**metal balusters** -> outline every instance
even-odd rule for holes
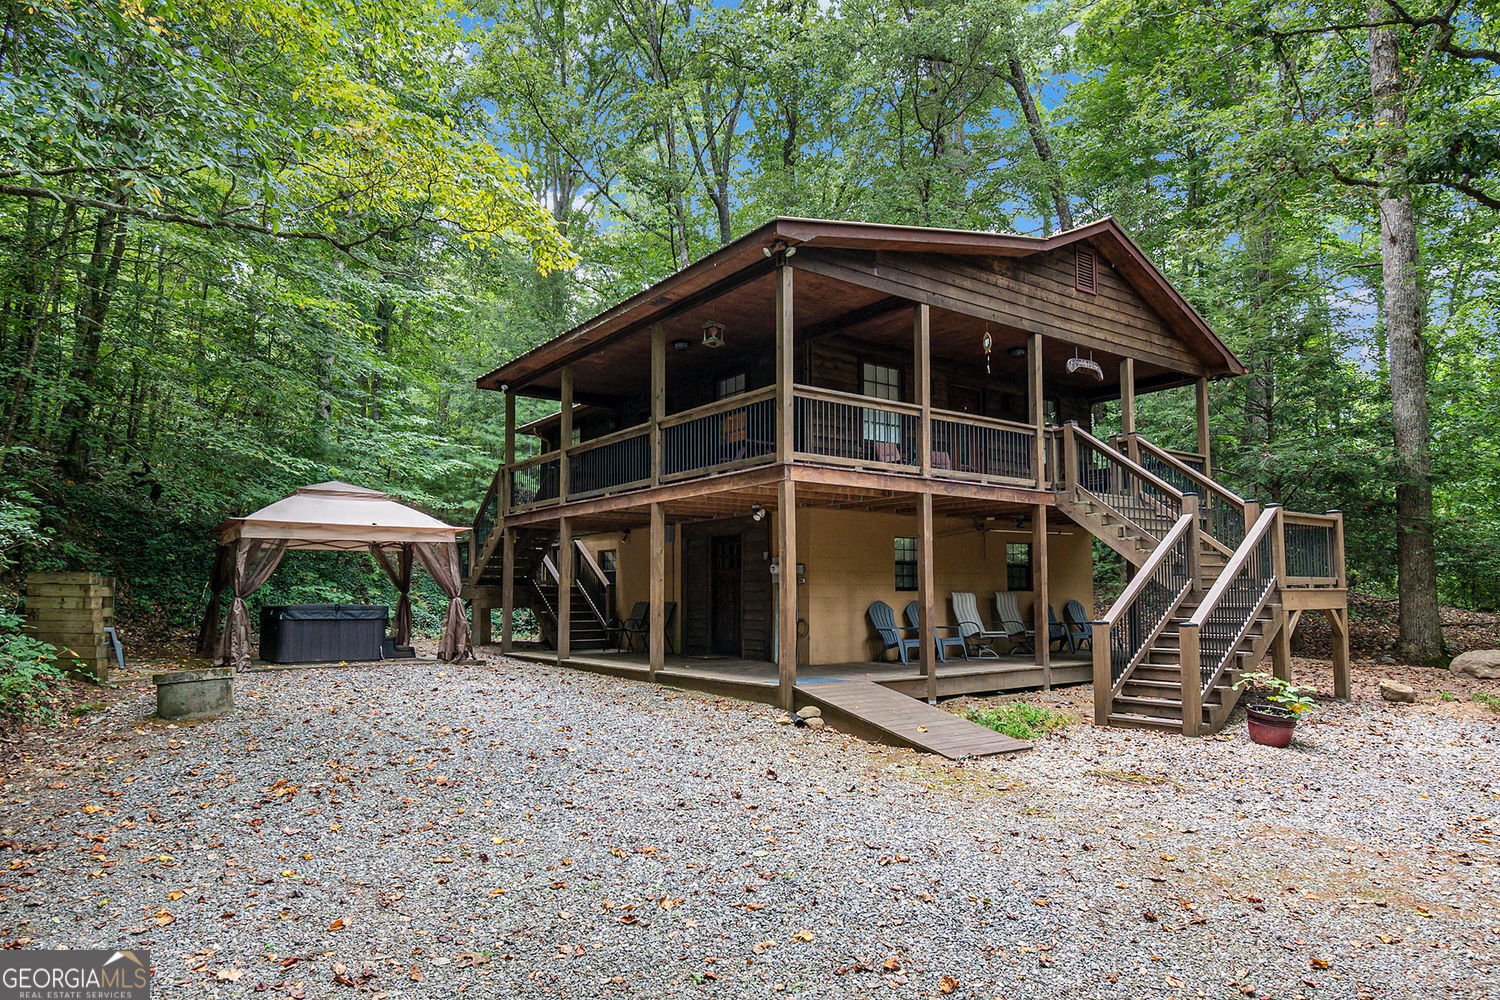
[[[877,402],[865,403],[821,390],[806,390],[799,388],[794,401],[795,426],[794,447],[798,453],[848,461],[915,468],[917,460],[917,446],[920,420],[918,414],[903,407],[882,406]]]
[[[1032,463],[1035,429],[1003,426],[997,422],[970,420],[935,416],[933,420],[933,468],[1028,483],[1033,482]]]
[[[675,414],[672,423],[662,427],[663,475],[667,478],[749,464],[775,457],[775,401],[762,391],[751,394],[759,397],[734,406],[714,405],[703,415]]]
[[[650,480],[650,431],[644,429],[635,434],[600,444],[586,442],[570,450],[570,499],[606,492],[624,487],[642,484]]]
[[[1140,470],[1109,449],[1079,431],[1075,435],[1078,451],[1078,486],[1108,503],[1110,507],[1156,539],[1164,538],[1181,513],[1181,498],[1170,488],[1140,474]]]

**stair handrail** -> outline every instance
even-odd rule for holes
[[[1268,599],[1277,589],[1284,572],[1279,542],[1282,530],[1282,507],[1278,504],[1268,504],[1221,572],[1193,615],[1179,626],[1182,650],[1184,725],[1187,725],[1189,686],[1196,695],[1201,707],[1201,698],[1216,685]],[[1239,579],[1246,571],[1257,574],[1249,590],[1237,595],[1249,599],[1226,619],[1231,625],[1223,631],[1228,640],[1216,636],[1214,645],[1223,647],[1222,651],[1209,650],[1213,661],[1205,665],[1202,630],[1218,613]],[[1197,673],[1199,683],[1188,685],[1193,673]]]
[[[1243,530],[1253,523],[1258,514],[1252,501],[1247,501],[1208,475],[1190,466],[1168,450],[1155,444],[1137,431],[1121,436],[1137,448],[1148,451],[1152,456],[1192,483],[1200,494],[1200,514],[1203,519],[1206,537],[1227,555],[1243,539]],[[1219,531],[1229,537],[1221,538],[1215,533],[1214,512],[1218,502],[1225,503],[1237,516],[1226,524],[1241,530]]]
[[[466,572],[466,581],[472,585],[476,583],[489,553],[489,540],[504,513],[501,509],[501,478],[507,470],[502,465],[495,473],[485,494],[477,508],[473,519],[469,545],[470,559]],[[494,513],[486,515],[493,499],[495,507]]]
[[[1141,535],[1159,542],[1158,534],[1137,523],[1128,513],[1119,510],[1095,489],[1079,480],[1080,441],[1090,445],[1110,462],[1133,477],[1136,484],[1130,492],[1110,495],[1128,496],[1137,492],[1143,501],[1142,511],[1155,506],[1154,516],[1174,523],[1182,514],[1184,493],[1143,467],[1117,448],[1085,431],[1074,421],[1068,421],[1064,426],[1064,489],[1086,495],[1109,509],[1111,513]],[[1139,487],[1139,483],[1146,484],[1166,498],[1170,503],[1161,502]]]
[[[1092,649],[1096,724],[1105,726],[1115,698],[1132,671],[1144,657],[1186,597],[1198,584],[1197,513],[1191,496],[1182,514],[1101,619],[1092,623]],[[1126,650],[1130,655],[1116,674],[1115,629],[1141,600],[1153,583],[1168,588],[1168,599],[1145,635],[1139,638],[1131,650],[1126,639]],[[1181,560],[1180,567],[1170,562],[1174,557]]]
[[[589,591],[577,578],[576,573],[574,583],[590,611],[601,627],[607,628],[608,619],[601,611]],[[560,573],[549,554],[543,556],[540,564],[554,585],[560,587]],[[548,607],[556,620],[557,614],[556,609]],[[576,538],[574,544],[575,548],[580,544]],[[592,563],[591,557],[587,562]]]
[[[593,579],[593,586],[599,593],[597,599],[583,578],[584,574],[575,574],[575,578],[601,625],[608,627],[608,618],[604,612],[608,609],[609,581],[590,550],[576,537],[573,541],[575,552],[575,567],[581,565]]]

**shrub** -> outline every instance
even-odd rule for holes
[[[1045,707],[1021,702],[1009,702],[994,706],[971,706],[964,715],[968,720],[1016,739],[1027,740],[1070,725],[1076,720],[1071,715],[1055,712]]]
[[[50,723],[56,719],[51,688],[65,679],[65,673],[54,664],[55,647],[24,633],[21,628],[22,617],[9,609],[0,608],[0,716],[21,720],[34,719]]]

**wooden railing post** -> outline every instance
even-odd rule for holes
[[[1200,644],[1200,626],[1188,622],[1179,623],[1180,651],[1180,675],[1182,722],[1182,731],[1184,736],[1197,736],[1201,727],[1202,705],[1202,680],[1200,664],[1201,649]]]
[[[1274,521],[1269,528],[1272,542],[1272,571],[1275,582],[1276,596],[1278,607],[1273,623],[1276,633],[1271,646],[1274,676],[1286,681],[1291,682],[1291,668],[1289,619],[1285,604],[1286,557],[1284,511],[1280,504],[1270,504],[1275,510]]]
[[[1331,559],[1336,588],[1347,590],[1348,585],[1345,559],[1344,516],[1340,510],[1328,510],[1327,514],[1335,519],[1333,530]]]
[[[1135,381],[1134,359],[1127,357],[1122,360],[1120,368],[1121,418],[1121,431],[1125,436],[1133,435],[1136,430]]]
[[[570,471],[569,450],[572,444],[573,426],[573,375],[571,366],[564,366],[560,373],[561,391],[561,403],[559,437],[559,503],[566,503],[570,492]]]
[[[1110,634],[1112,627],[1106,620],[1092,623],[1092,641],[1094,716],[1095,726],[1106,726],[1112,706],[1113,683],[1111,658],[1112,647]],[[1039,634],[1037,641],[1042,642]]]
[[[1034,475],[1038,489],[1046,489],[1045,422],[1045,413],[1042,364],[1043,358],[1042,338],[1040,334],[1031,334],[1028,339],[1027,357],[1028,361],[1028,396],[1029,410],[1028,414],[1035,438],[1032,458]]]
[[[1197,594],[1202,592],[1202,553],[1200,513],[1199,509],[1200,497],[1195,493],[1184,493],[1182,501],[1182,514],[1192,516],[1188,539],[1188,572],[1192,587],[1192,593]]]
[[[1246,500],[1244,504],[1244,509],[1245,531],[1247,535],[1253,528],[1255,524],[1259,519],[1261,511],[1261,506],[1256,500]]]
[[[1076,420],[1069,420],[1064,425],[1063,429],[1064,461],[1064,484],[1065,490],[1071,492],[1079,486],[1079,463],[1078,444],[1076,434],[1078,427]]]
[[[663,470],[663,455],[661,422],[665,415],[665,381],[666,337],[664,328],[658,324],[652,328],[651,355],[651,372],[650,439],[651,485],[660,485]]]

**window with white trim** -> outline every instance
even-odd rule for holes
[[[868,397],[893,401],[901,401],[901,370],[897,368],[866,362],[862,364],[862,394]],[[863,411],[863,433],[866,441],[897,444],[901,443],[900,414],[866,407]]]

